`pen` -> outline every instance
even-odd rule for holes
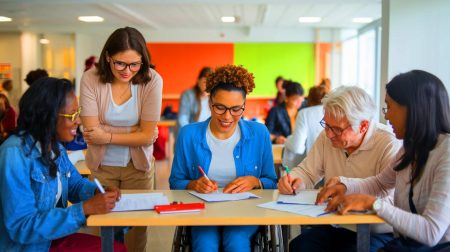
[[[203,170],[199,164],[198,168],[199,170],[202,174],[207,180],[211,181],[209,178]]]
[[[289,184],[291,185],[291,180],[290,171],[287,165],[286,164],[285,169],[288,179]],[[296,195],[296,193],[294,189],[293,190],[293,195]]]
[[[202,173],[203,177],[204,177],[209,181],[211,181],[204,171],[203,170],[199,164],[198,167],[198,168],[201,173]],[[216,189],[216,193],[217,191],[219,189]]]
[[[98,188],[98,189],[101,193],[105,193],[105,190],[101,184],[98,180],[99,179],[94,178],[94,181]]]

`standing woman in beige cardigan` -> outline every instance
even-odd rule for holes
[[[160,118],[162,91],[162,78],[152,67],[149,53],[146,46],[145,39],[139,31],[133,28],[127,27],[118,29],[112,33],[106,42],[100,56],[98,66],[85,72],[81,80],[81,90],[80,101],[82,108],[81,117],[84,129],[84,138],[88,145],[86,157],[86,162],[94,177],[99,179],[105,186],[115,186],[121,189],[153,189],[154,180],[153,143],[157,135],[155,131],[156,125]],[[133,242],[136,248],[132,251],[145,251],[147,236],[146,226],[131,230],[135,233]]]

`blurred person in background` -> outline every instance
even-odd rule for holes
[[[277,144],[284,144],[287,136],[291,135],[293,129],[295,125],[295,120],[297,116],[298,111],[303,101],[304,97],[303,95],[304,93],[302,86],[298,83],[290,80],[284,80],[283,85],[285,92],[286,97],[284,102],[274,107],[270,110],[266,119],[265,123],[270,133],[272,143]]]
[[[303,159],[312,147],[313,144],[323,129],[320,124],[324,114],[323,108],[321,100],[326,94],[326,89],[322,86],[315,86],[310,89],[308,99],[309,107],[300,110],[297,116],[294,130],[291,135],[287,137],[283,154],[282,164],[289,167],[293,167],[299,164]]]
[[[16,128],[17,114],[13,107],[10,104],[8,98],[5,94],[1,93],[0,94],[0,144],[9,136],[12,131]]]
[[[49,76],[48,72],[44,69],[36,69],[31,71],[26,75],[25,82],[30,86],[37,80],[44,77],[48,77]]]
[[[179,110],[177,118],[176,133],[184,126],[190,123],[203,121],[210,117],[211,113],[208,103],[209,95],[206,91],[206,79],[208,75],[212,73],[212,69],[209,67],[203,67],[199,73],[196,84],[191,88],[185,91],[181,94],[179,106]]]

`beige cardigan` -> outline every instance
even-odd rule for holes
[[[80,116],[98,116],[100,125],[105,131],[115,133],[124,133],[130,131],[130,127],[117,127],[106,124],[105,115],[110,103],[111,96],[109,95],[107,85],[100,81],[96,68],[92,68],[84,73],[81,80],[80,103],[83,108]],[[163,82],[161,76],[154,70],[150,68],[150,74],[151,80],[145,85],[138,85],[137,99],[138,101],[138,111],[140,120],[149,121],[159,121],[161,108],[162,96],[162,90]],[[149,170],[153,152],[153,145],[130,147],[131,159],[136,169],[144,171]],[[106,145],[101,145],[89,144],[86,156],[86,163],[89,169],[96,171],[101,163],[106,149]]]

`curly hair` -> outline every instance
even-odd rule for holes
[[[228,65],[223,66],[216,68],[214,72],[207,77],[206,90],[212,97],[218,89],[231,90],[237,90],[243,92],[244,97],[249,93],[255,88],[254,77],[252,73],[251,73],[241,65],[237,66],[228,64]]]

